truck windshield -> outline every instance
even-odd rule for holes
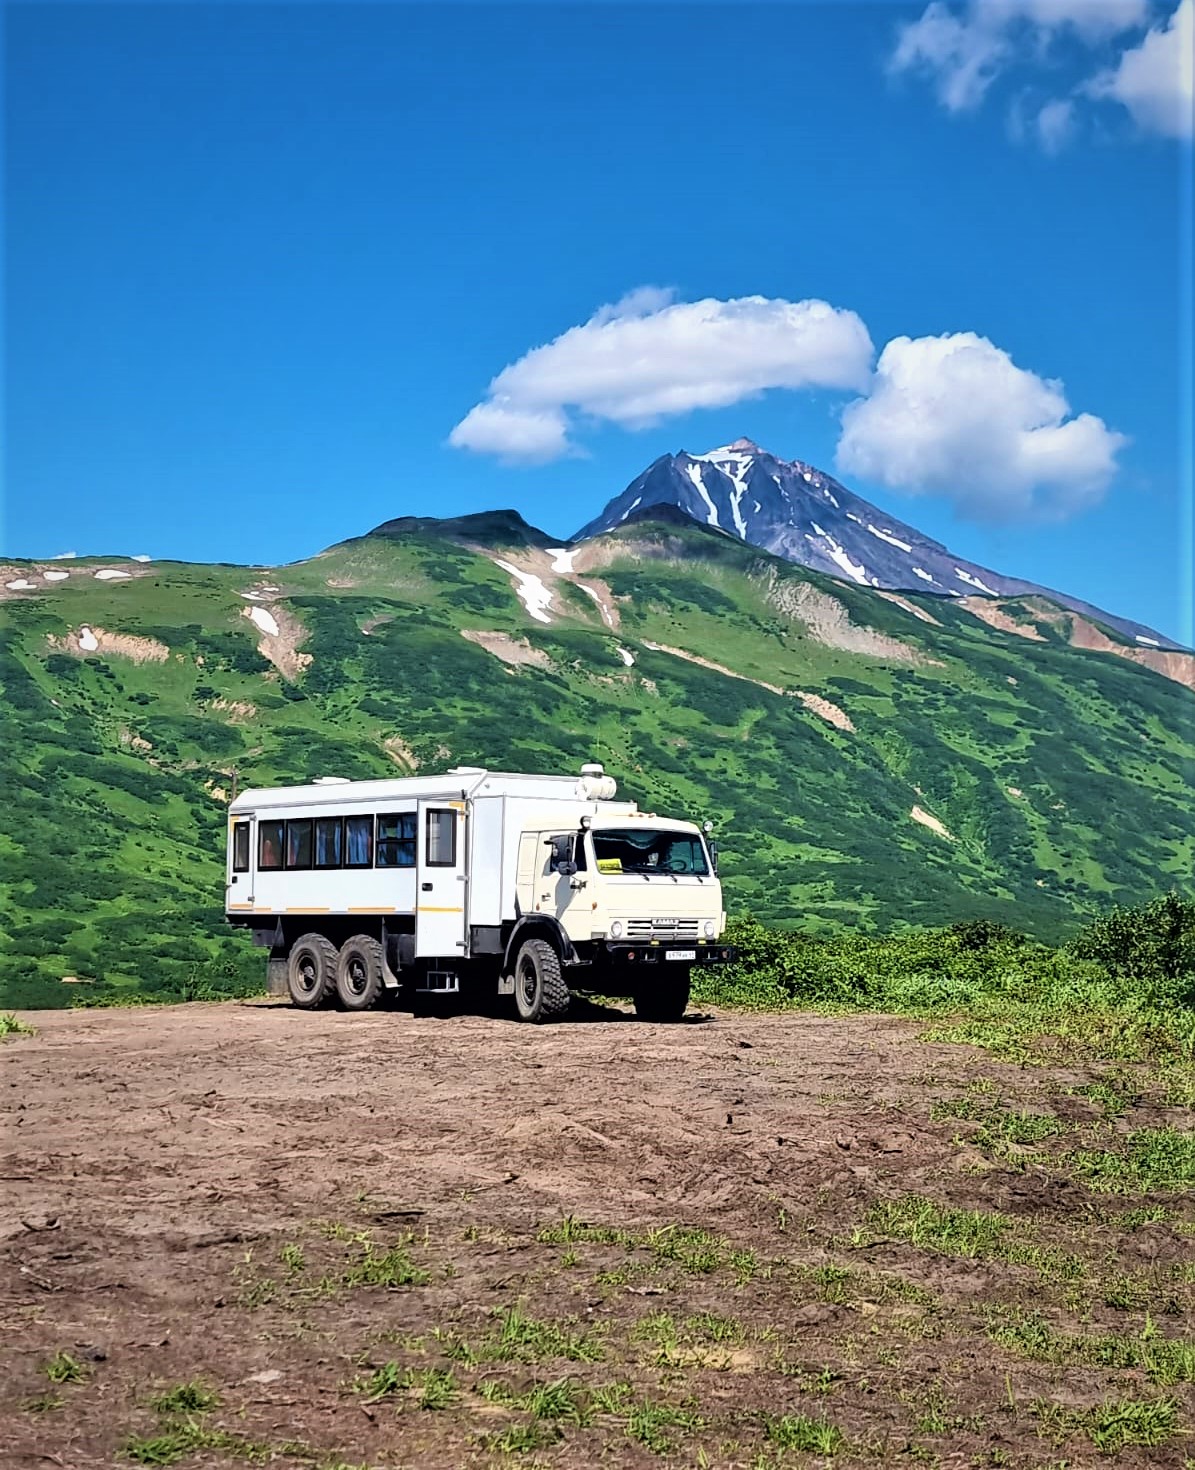
[[[706,876],[710,873],[704,845],[698,835],[672,831],[634,828],[592,830],[592,837],[598,873],[662,873]]]

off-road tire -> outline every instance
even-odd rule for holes
[[[516,1009],[521,1020],[533,1023],[544,1023],[565,1015],[570,1005],[570,992],[562,976],[559,956],[551,944],[541,939],[529,939],[521,945],[514,964]]]
[[[292,1004],[301,1009],[312,1010],[328,1004],[336,988],[337,948],[321,934],[312,932],[302,935],[291,945],[287,959],[287,990]]]
[[[691,977],[688,968],[680,970],[669,970],[635,993],[634,1001],[637,1017],[644,1021],[659,1023],[675,1023],[682,1020],[690,999]]]
[[[358,934],[350,938],[341,946],[335,968],[335,986],[338,1003],[343,1010],[354,1012],[367,1010],[377,1004],[384,990],[383,973],[383,955],[381,943],[372,937]]]

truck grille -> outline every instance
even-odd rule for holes
[[[695,918],[655,918],[651,919],[631,919],[627,921],[626,938],[640,941],[657,940],[696,940],[699,932],[699,920]]]

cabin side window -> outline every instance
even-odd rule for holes
[[[431,809],[427,812],[426,847],[427,866],[453,867],[456,862],[456,814],[455,810]]]
[[[285,823],[277,819],[258,822],[258,840],[259,844],[258,861],[258,870],[277,870],[283,868],[283,859]]]
[[[372,815],[347,816],[344,820],[344,834],[345,866],[351,868],[371,867],[373,863],[373,839],[374,819]]]
[[[232,837],[232,869],[234,873],[248,873],[250,866],[250,822],[245,820],[234,822]]]
[[[378,820],[376,866],[381,867],[392,867],[410,868],[416,865],[416,813],[379,814]]]
[[[286,868],[293,870],[303,870],[310,869],[312,865],[312,847],[313,823],[311,819],[298,819],[287,822]]]
[[[342,819],[338,818],[316,818],[314,836],[314,867],[321,869],[339,868],[342,866],[343,836]]]

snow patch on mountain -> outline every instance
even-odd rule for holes
[[[715,527],[719,526],[717,510],[705,486],[700,465],[696,463],[690,463],[685,468],[688,477],[701,498],[708,512],[707,523]]]
[[[565,574],[572,574],[574,570],[573,562],[578,549],[569,550],[562,547],[546,547],[547,554],[553,557],[551,568],[554,572]]]
[[[902,540],[895,536],[891,532],[874,526],[868,522],[866,529],[873,535],[905,552],[911,552],[912,548],[911,544]]]
[[[529,615],[539,622],[550,624],[552,620],[547,611],[552,602],[552,595],[539,576],[525,572],[505,560],[494,558],[496,564],[514,579],[516,594],[523,603]]]

